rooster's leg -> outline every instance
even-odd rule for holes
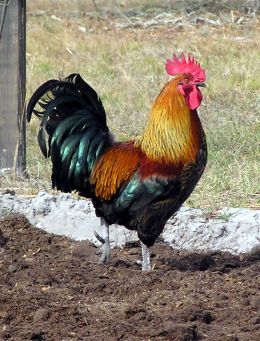
[[[99,235],[96,231],[95,234],[96,238],[102,243],[101,250],[101,255],[99,263],[104,264],[108,262],[110,253],[110,247],[109,230],[109,226],[101,217],[101,226],[104,226],[105,228],[104,237],[99,236]]]
[[[142,271],[150,271],[151,269],[150,255],[150,251],[148,247],[144,244],[141,241],[142,255]]]

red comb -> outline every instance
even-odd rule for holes
[[[186,60],[184,53],[182,53],[180,58],[178,59],[176,55],[177,54],[173,54],[173,59],[167,59],[165,67],[168,74],[171,75],[184,74],[188,74],[192,75],[193,79],[193,81],[198,82],[204,82],[206,77],[205,76],[205,70],[201,68],[200,63],[199,65],[193,57],[192,59],[188,53],[188,57]]]

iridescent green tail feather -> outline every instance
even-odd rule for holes
[[[63,80],[51,80],[45,83],[38,88],[29,101],[27,109],[27,119],[29,123],[33,113],[41,120],[38,136],[39,145],[44,156],[51,157],[53,165],[52,181],[53,187],[65,192],[76,190],[88,195],[90,190],[89,179],[90,173],[96,161],[103,153],[106,148],[112,144],[112,138],[109,132],[106,122],[106,115],[101,100],[93,89],[77,74],[72,74]]]

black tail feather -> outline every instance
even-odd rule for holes
[[[45,95],[49,91],[59,84],[59,81],[57,80],[50,80],[40,86],[34,93],[29,102],[27,106],[27,121],[30,122],[33,113],[35,113],[37,117],[40,112],[39,112],[35,110],[34,109],[40,98]]]
[[[27,107],[27,119],[29,123],[33,113],[41,120],[38,136],[39,145],[44,156],[47,157],[51,156],[53,167],[52,181],[54,187],[63,191],[70,191],[75,189],[85,193],[90,191],[89,181],[88,181],[92,168],[97,160],[107,147],[113,142],[106,123],[106,116],[104,108],[100,99],[94,89],[87,84],[78,74],[72,74],[63,80],[50,80],[39,87],[32,96]]]

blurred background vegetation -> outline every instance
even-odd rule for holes
[[[259,208],[259,171],[260,167],[259,148],[260,125],[259,120],[260,105],[259,38],[259,10],[258,1],[206,1],[198,0],[194,1],[120,0],[116,1],[94,0],[27,0],[27,99],[42,82],[51,78],[62,77],[74,72],[80,73],[96,90],[100,96],[106,109],[110,128],[119,139],[132,139],[142,132],[153,101],[168,78],[164,69],[164,61],[175,52],[190,52],[207,71],[207,88],[203,89],[204,99],[199,111],[207,135],[209,152],[209,162],[205,173],[199,185],[186,204],[212,211],[225,206],[239,206]],[[18,193],[33,194],[40,190],[50,190],[50,162],[40,155],[36,136],[39,123],[35,120],[28,126],[27,137],[27,146],[28,180],[16,179],[6,173],[0,180],[2,188],[14,188]]]

